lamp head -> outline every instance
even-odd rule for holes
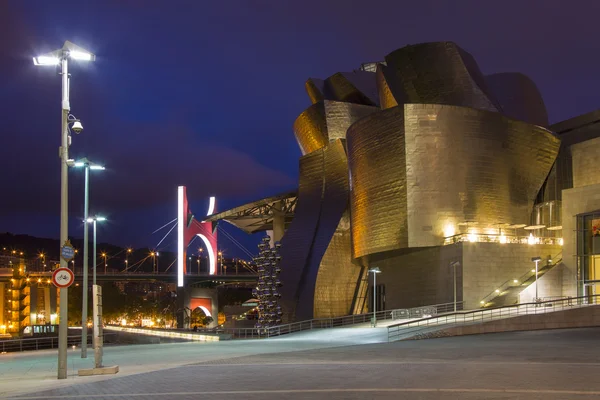
[[[383,272],[377,267],[375,267],[370,269],[369,268],[369,272],[374,273],[379,273]]]
[[[541,260],[541,257],[537,256],[539,257],[533,257],[531,260],[531,261],[536,262]]]

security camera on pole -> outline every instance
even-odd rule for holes
[[[61,251],[67,246],[68,234],[68,151],[71,140],[69,124],[75,133],[80,133],[83,128],[80,121],[75,118],[70,114],[68,61],[72,59],[86,61],[95,61],[95,55],[66,40],[62,48],[33,58],[34,64],[42,66],[60,66],[62,78],[62,109],[61,142],[59,149],[59,156],[61,160],[61,210],[60,237]],[[67,379],[67,366],[68,304],[68,287],[60,288],[60,302],[58,367],[58,379]],[[61,255],[60,269],[68,269],[68,259]]]

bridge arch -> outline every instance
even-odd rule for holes
[[[177,261],[177,273],[178,277],[177,281],[178,287],[184,287],[184,277],[187,272],[186,264],[187,254],[187,248],[194,237],[197,236],[202,240],[207,250],[208,255],[209,275],[215,275],[217,268],[217,240],[216,223],[199,221],[194,219],[194,214],[190,211],[187,195],[187,191],[185,186],[178,186],[178,209],[177,220],[178,218],[177,237],[178,256]],[[216,198],[211,196],[207,215],[213,214],[216,210]]]

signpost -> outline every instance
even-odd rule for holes
[[[75,250],[69,240],[66,240],[64,245],[61,248],[61,258],[67,262],[67,263],[74,259],[75,254]]]
[[[52,281],[54,285],[58,288],[63,289],[70,287],[73,283],[75,278],[73,271],[67,268],[58,268],[53,272],[52,277]]]

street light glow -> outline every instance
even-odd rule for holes
[[[95,170],[105,170],[105,167],[100,165],[90,165],[90,169]]]
[[[61,60],[57,57],[53,56],[46,56],[42,56],[34,57],[33,59],[34,65],[44,66],[51,65],[58,65],[60,61]]]
[[[88,61],[92,61],[92,59],[93,55],[89,53],[80,51],[69,51],[69,56],[74,59],[79,60]]]

